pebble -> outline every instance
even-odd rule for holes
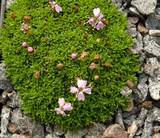
[[[156,84],[149,85],[149,89],[150,95],[152,98],[153,99],[157,101],[160,100],[160,82],[158,83],[154,83]]]
[[[149,30],[149,35],[151,36],[160,37],[160,30]]]
[[[157,133],[153,135],[152,138],[160,138],[160,133]]]
[[[128,138],[128,134],[127,133],[124,129],[125,128],[123,128],[118,124],[112,124],[114,125],[110,125],[105,131],[103,135],[103,138]]]
[[[26,138],[24,135],[14,134],[9,138]]]
[[[136,121],[133,121],[131,126],[129,127],[128,128],[127,132],[129,133],[129,137],[133,137],[136,133],[138,129],[138,127],[136,123]]]
[[[137,8],[137,9],[141,14],[148,15],[152,13],[154,13],[156,6],[157,0],[132,0],[131,3],[131,5]]]
[[[17,132],[17,128],[16,124],[12,123],[9,123],[8,125],[8,129],[9,133],[13,134]]]
[[[137,24],[139,20],[139,18],[135,16],[131,17],[128,17],[128,21],[132,24]]]
[[[137,27],[138,31],[142,34],[144,35],[148,33],[148,29],[141,23],[139,23]]]

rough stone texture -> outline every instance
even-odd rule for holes
[[[20,107],[20,96],[19,98],[18,92],[13,91],[13,92],[8,94],[9,99],[7,103],[8,106],[12,108],[16,108]]]
[[[0,138],[9,138],[9,134],[8,133],[7,128],[9,121],[11,109],[5,106],[3,106],[1,116],[1,129]]]
[[[14,134],[9,138],[26,138],[24,135]]]
[[[159,31],[160,27],[160,22],[159,24],[160,20],[160,16],[155,14],[156,13],[149,15],[146,20],[145,24],[148,29],[158,29]]]
[[[125,127],[123,121],[122,110],[120,109],[118,109],[118,113],[117,113],[115,122],[120,125],[121,125],[121,128],[122,126],[125,130]]]
[[[126,131],[118,124],[114,124],[110,126],[105,130],[105,131],[103,135],[103,138],[128,138],[128,135]]]
[[[144,51],[151,55],[155,56],[159,58],[160,56],[160,45],[157,44],[151,37],[147,35],[148,36],[145,36],[143,40],[144,42]]]
[[[149,84],[149,88],[150,96],[155,100],[160,100],[160,82],[158,83],[154,83],[150,85]]]
[[[159,38],[160,34],[160,30],[149,30],[149,35],[152,36],[158,36]]]
[[[148,14],[154,13],[156,6],[157,0],[132,0],[131,4],[137,8],[139,12],[145,15],[150,15]]]
[[[10,92],[14,89],[13,88],[9,80],[10,79],[8,79],[5,77],[0,77],[0,89],[4,90],[5,91]]]

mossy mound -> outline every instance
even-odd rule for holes
[[[33,118],[38,119],[48,124],[57,124],[66,129],[77,129],[98,121],[103,122],[110,118],[118,108],[126,105],[127,101],[120,93],[121,89],[126,85],[127,80],[136,81],[135,74],[138,70],[137,55],[133,55],[128,49],[132,46],[132,38],[126,33],[127,19],[121,15],[109,0],[60,0],[56,2],[61,5],[63,12],[59,13],[53,12],[47,0],[17,0],[17,3],[13,4],[6,14],[4,28],[1,32],[0,47],[2,49],[4,61],[7,66],[7,75],[11,80],[16,90],[20,92],[22,103],[22,110]],[[85,101],[79,101],[75,99],[75,94],[70,94],[70,86],[76,86],[77,78],[86,80],[92,89],[92,95],[85,95]],[[104,18],[108,20],[109,24],[102,30],[97,30],[88,25],[87,21],[93,14],[93,8],[99,7],[104,15]],[[68,102],[72,103],[73,107],[72,111],[68,112],[66,116],[57,115],[54,109],[58,107],[58,99],[63,97]],[[33,19],[29,22],[30,30],[28,33],[24,33],[20,30],[24,16],[29,16]],[[28,53],[26,49],[20,45],[25,41],[34,48],[34,53]],[[73,61],[70,56],[73,53],[77,53],[77,59]],[[94,69],[89,66],[93,63],[96,64],[96,68]],[[83,55],[85,51],[87,54],[84,60]],[[63,67],[57,67],[57,65],[63,65]],[[102,58],[97,58],[98,55]]]

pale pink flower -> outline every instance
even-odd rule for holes
[[[97,31],[98,30],[102,29],[106,26],[103,22],[99,21],[96,26]]]
[[[58,13],[62,12],[62,7],[57,4],[56,2],[51,0],[50,3],[51,6],[53,11],[56,11]]]
[[[61,115],[64,116],[66,115],[65,111],[69,111],[73,110],[73,108],[71,104],[72,103],[66,103],[64,99],[65,98],[59,98],[58,102],[59,106],[59,108],[55,108],[55,110],[54,110],[56,113]]]
[[[85,100],[85,96],[84,93],[89,94],[90,96],[91,92],[91,88],[89,87],[87,87],[87,81],[86,80],[82,80],[78,79],[77,82],[77,84],[78,88],[73,86],[70,87],[70,92],[74,94],[76,94],[76,99],[77,97],[78,101],[84,101]]]
[[[35,50],[33,48],[29,46],[27,49],[29,53],[31,53]]]
[[[101,13],[100,8],[94,8],[93,11],[94,16],[98,17],[100,14]]]
[[[71,59],[74,60],[78,59],[77,58],[77,53],[72,53],[71,55]]]
[[[88,21],[88,22],[93,28],[96,24],[96,21],[92,16]]]

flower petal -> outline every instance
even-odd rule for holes
[[[85,96],[84,96],[83,92],[79,92],[77,95],[78,101],[84,101],[85,100]]]
[[[59,108],[55,108],[55,110],[54,111],[58,114],[65,115],[65,112],[63,111]]]
[[[100,14],[100,8],[96,8],[92,10],[94,11],[93,12],[94,16],[98,17]]]
[[[64,98],[59,98],[58,103],[61,108],[65,103],[65,102]]]
[[[86,88],[87,82],[86,80],[77,80],[77,82],[78,88],[82,88],[82,89]]]
[[[75,93],[79,92],[78,88],[72,86],[71,85],[70,90],[71,93]]]
[[[91,88],[86,88],[82,90],[84,91],[83,92],[87,94],[91,94]]]
[[[104,23],[100,21],[101,22],[98,22],[97,26],[96,24],[96,29],[99,30],[104,28],[105,26],[105,24]]]
[[[58,13],[62,12],[62,8],[57,4],[55,4],[54,8],[55,6],[55,11]]]
[[[96,22],[94,18],[92,16],[88,21],[89,24],[94,27],[96,24]]]
[[[72,103],[66,103],[63,107],[64,111],[71,111],[73,108],[71,104]]]

